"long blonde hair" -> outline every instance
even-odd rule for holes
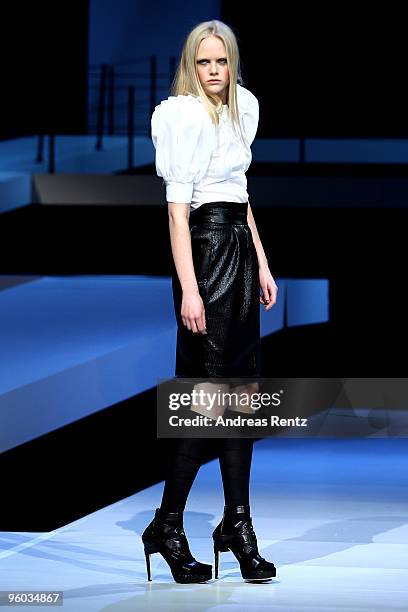
[[[219,112],[222,108],[222,100],[215,94],[207,93],[202,86],[199,79],[196,63],[199,46],[202,40],[210,36],[216,36],[223,41],[226,51],[229,76],[229,82],[227,100],[229,116],[236,134],[238,126],[241,139],[245,141],[239,116],[237,98],[237,89],[236,84],[244,85],[240,68],[240,58],[237,40],[232,28],[217,19],[200,23],[190,31],[183,45],[181,57],[171,87],[171,95],[189,95],[199,96],[214,124],[219,125]]]

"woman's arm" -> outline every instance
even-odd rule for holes
[[[191,237],[188,220],[189,216],[190,204],[184,204],[169,202],[168,205],[169,227],[171,247],[175,266],[182,290],[182,299],[181,316],[184,324],[190,330],[194,332],[206,333],[206,325],[204,307],[199,291],[193,263],[191,241]]]
[[[169,226],[171,247],[174,261],[180,283],[183,291],[198,292],[198,286],[195,275],[192,256],[191,240],[188,219],[189,221],[189,204],[168,203]]]
[[[262,290],[262,295],[260,298],[261,303],[265,305],[265,310],[269,310],[276,303],[278,288],[270,272],[268,262],[258,232],[250,203],[248,201],[248,211],[247,220],[250,227],[258,259],[259,273],[260,286]]]
[[[268,263],[260,238],[257,229],[251,206],[248,201],[248,211],[247,220],[250,227],[254,243],[258,258],[258,263],[260,267],[264,266],[268,267]]]

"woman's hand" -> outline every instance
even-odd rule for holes
[[[260,286],[262,290],[262,294],[260,297],[260,301],[265,307],[265,311],[270,310],[276,302],[277,297],[278,287],[275,282],[267,264],[263,264],[265,265],[259,266],[259,280]]]
[[[183,324],[194,333],[200,333],[205,334],[207,333],[206,328],[205,311],[203,302],[198,290],[190,290],[188,291],[183,291],[182,297],[181,314]]]

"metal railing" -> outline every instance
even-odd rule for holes
[[[132,169],[134,161],[134,138],[136,134],[150,135],[150,119],[158,100],[158,91],[166,90],[160,99],[167,97],[176,69],[176,57],[170,57],[168,71],[164,73],[159,73],[157,67],[157,57],[153,55],[131,60],[127,60],[110,64],[90,65],[88,71],[88,134],[95,134],[95,150],[99,151],[103,150],[104,136],[127,135],[127,153],[128,169]],[[43,163],[44,159],[45,137],[48,136],[48,173],[55,173],[56,166],[55,157],[55,132],[52,128],[38,134],[37,145],[36,163]],[[144,63],[142,69],[134,70]]]

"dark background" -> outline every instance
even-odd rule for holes
[[[373,5],[363,7],[342,5],[303,6],[293,3],[272,3],[266,19],[254,4],[252,10],[237,11],[234,1],[223,1],[223,18],[234,27],[240,40],[240,48],[243,60],[243,75],[259,97],[264,110],[261,119],[261,135],[341,137],[406,137],[408,133],[406,115],[407,99],[405,83],[406,63],[402,14]]]
[[[242,71],[247,87],[258,96],[262,110],[258,137],[286,136],[333,137],[404,137],[408,135],[406,80],[406,58],[404,20],[395,10],[384,12],[384,8],[371,6],[369,10],[357,7],[300,7],[292,3],[268,5],[268,15],[264,3],[254,3],[242,11],[233,1],[225,0],[220,3],[220,17],[234,29],[240,47]],[[59,133],[84,133],[87,123],[89,5],[86,0],[69,2],[45,3],[16,2],[3,6],[1,83],[3,108],[0,135],[2,139],[25,134],[35,134],[42,125],[53,124]],[[160,53],[161,39],[157,37],[156,50]],[[186,32],[196,23],[188,23],[185,28]],[[135,48],[135,54],[142,54],[144,50]],[[97,44],[104,45],[102,38]]]
[[[1,66],[2,118],[0,130],[0,138],[5,139],[37,133],[42,129],[54,128],[59,133],[85,133],[87,126],[88,31],[88,2],[75,0],[71,2],[25,2],[5,3],[2,7]]]

